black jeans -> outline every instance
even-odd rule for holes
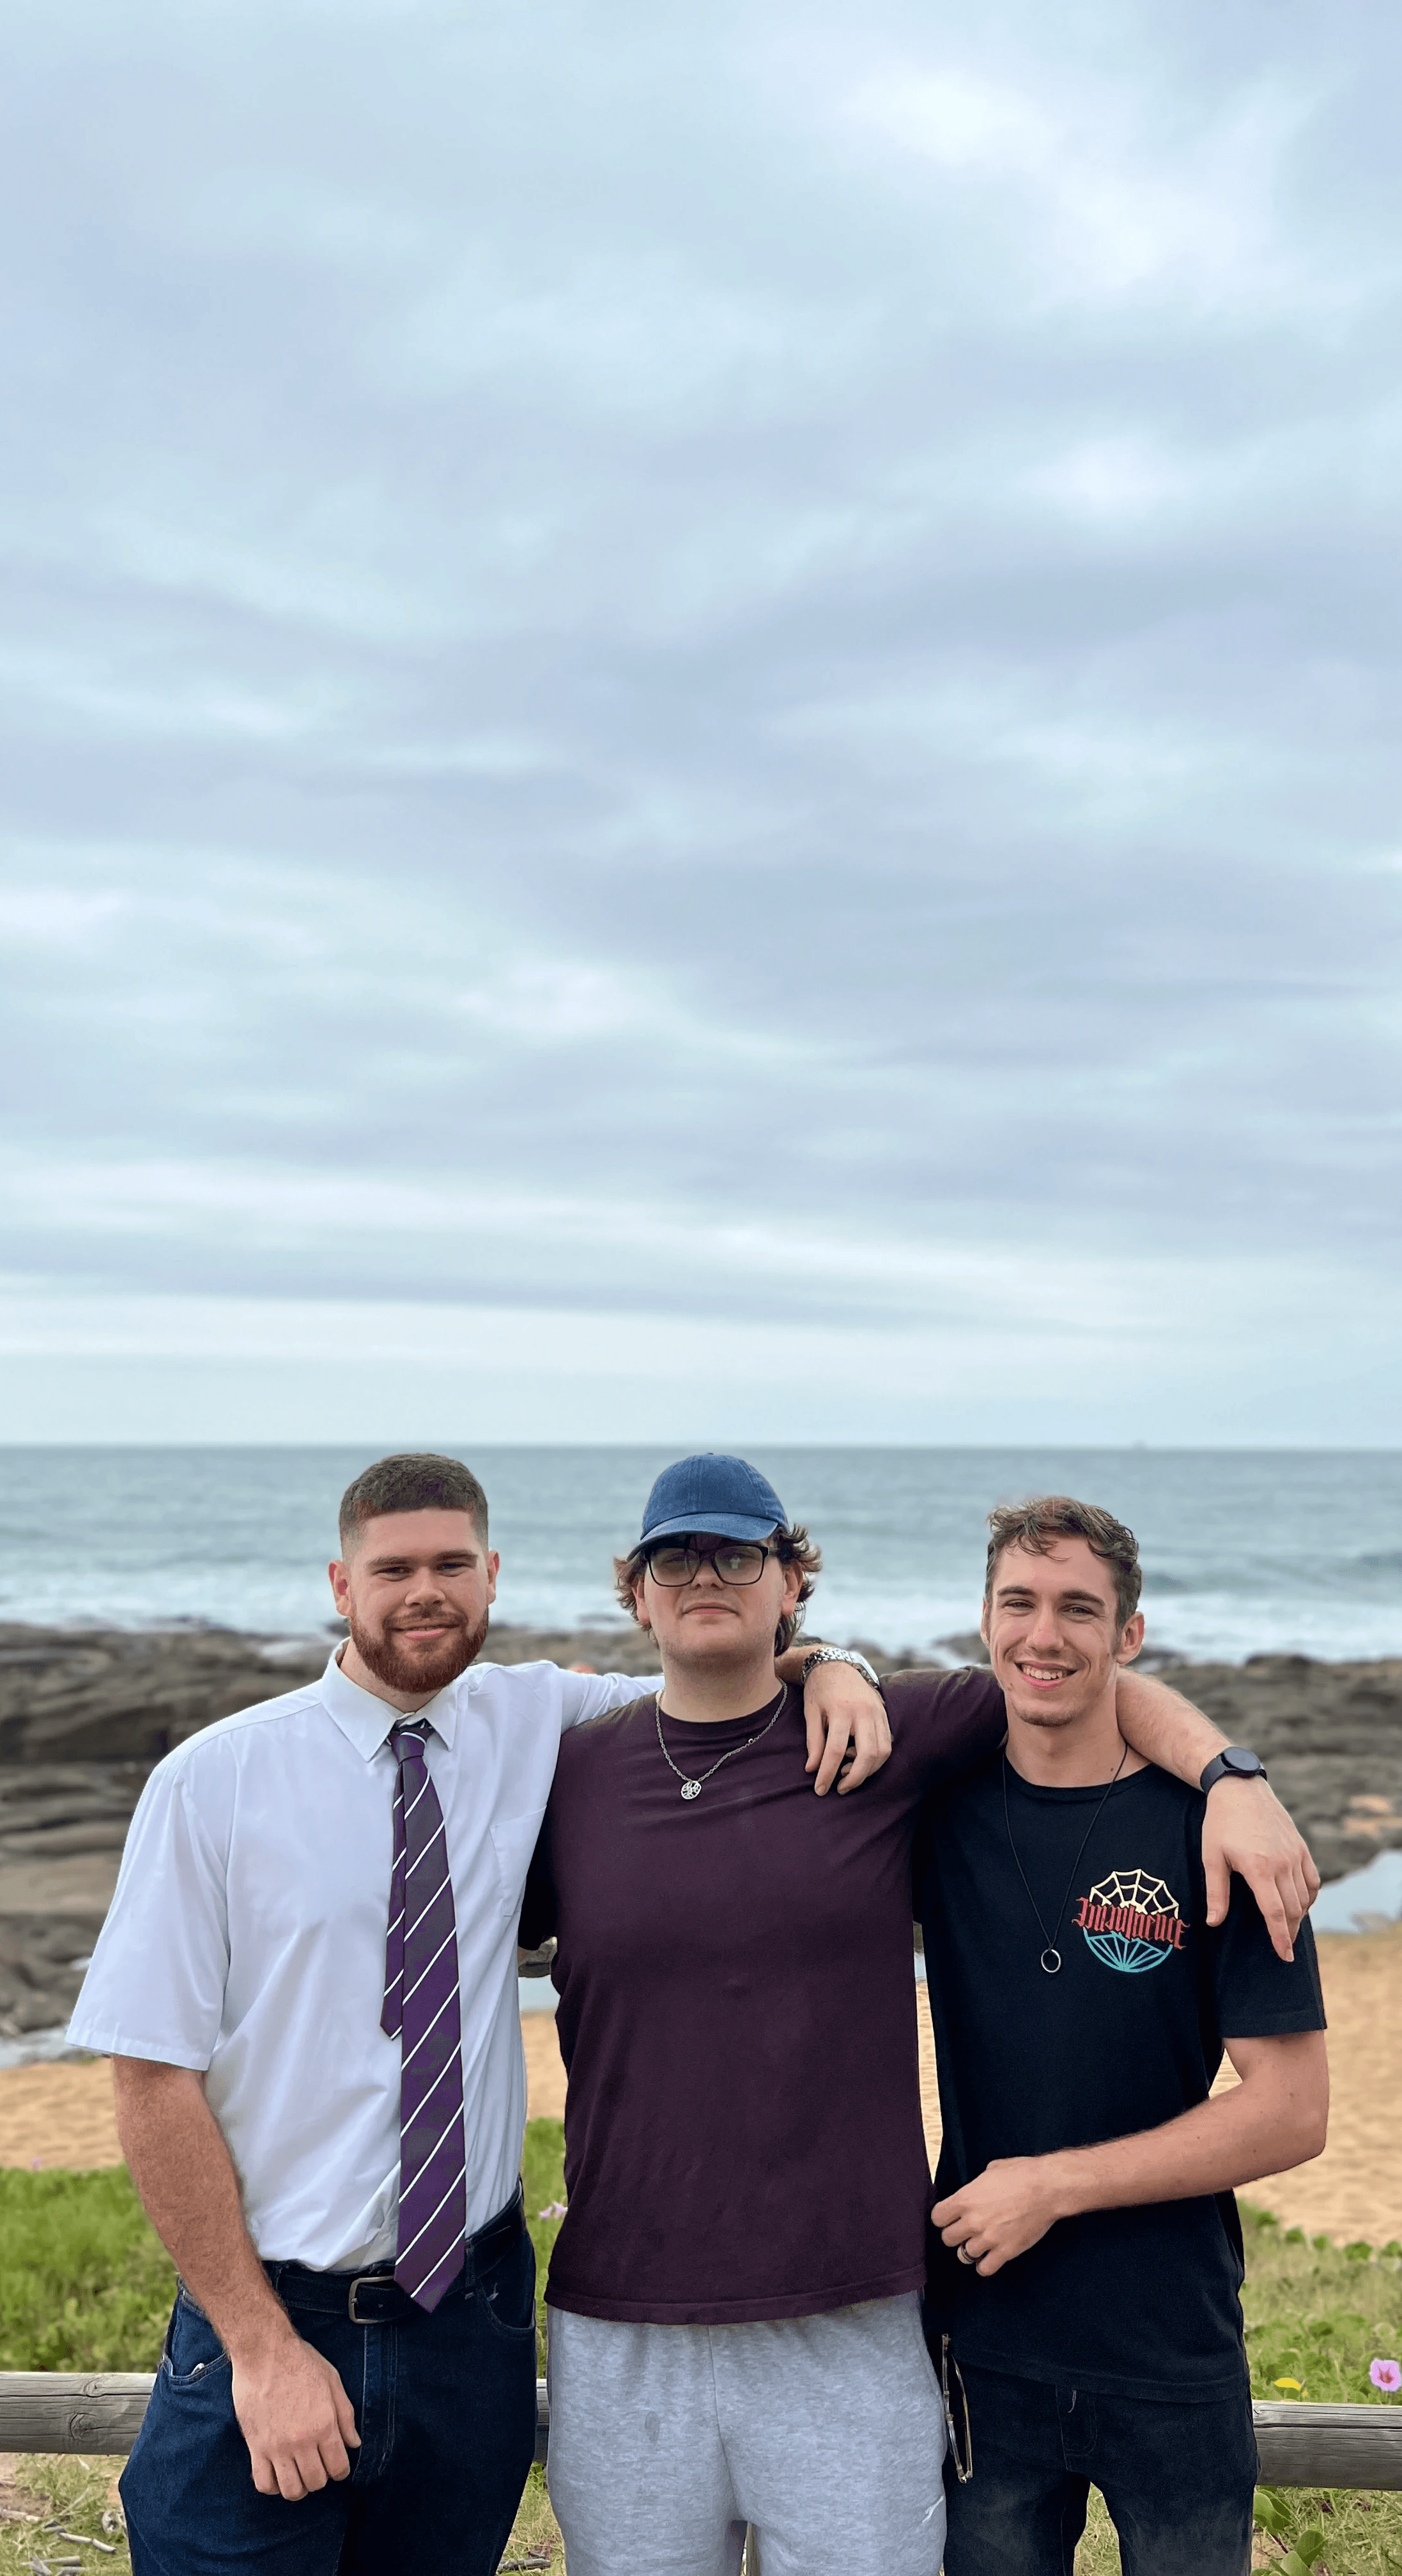
[[[1018,2378],[961,2363],[968,2402],[974,2474],[963,2486],[946,2459],[948,2522],[944,2576],[1072,2576],[1075,2548],[1084,2530],[1089,2486],[1099,2487],[1118,2533],[1124,2576],[1244,2576],[1250,2565],[1253,2497],[1259,2466],[1245,2379],[1240,2393],[1195,2403],[1103,2396]]]
[[[468,2246],[465,2270],[430,2316],[378,2285],[358,2300],[363,2313],[395,2311],[395,2322],[356,2324],[347,2313],[345,2277],[274,2263],[266,2268],[299,2333],[337,2367],[353,2405],[360,2441],[350,2476],[294,2503],[258,2493],[232,2403],[230,2361],[203,2313],[183,2290],[177,2299],[149,2409],[121,2483],[135,2576],[392,2576],[495,2576],[534,2452],[536,2413],[535,2265],[518,2201]]]

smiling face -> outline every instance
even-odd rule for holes
[[[1038,1728],[1060,1729],[1113,1712],[1115,1678],[1139,1651],[1145,1628],[1141,1613],[1120,1623],[1113,1570],[1081,1536],[1054,1539],[1043,1552],[1014,1543],[1000,1551],[980,1621],[995,1677],[1004,1690],[1010,1719]]]
[[[395,1694],[422,1699],[433,1696],[468,1667],[486,1640],[499,1563],[467,1511],[423,1509],[380,1515],[366,1522],[349,1543],[346,1558],[332,1562],[329,1572],[337,1607],[349,1624],[351,1639],[344,1666],[350,1679],[359,1679],[356,1663]]]
[[[664,1668],[723,1673],[773,1659],[775,1634],[780,1620],[796,1607],[803,1569],[768,1555],[758,1582],[739,1586],[723,1583],[709,1555],[704,1555],[694,1576],[682,1587],[662,1586],[648,1570],[636,1583],[634,1596],[640,1623],[655,1633]],[[703,1550],[726,1546],[725,1539],[703,1532],[689,1533]]]

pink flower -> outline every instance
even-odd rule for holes
[[[542,2221],[562,2219],[567,2213],[565,2204],[558,2201],[553,2201],[538,2212],[538,2219]]]
[[[1373,2385],[1380,2390],[1395,2392],[1402,2386],[1402,2367],[1395,2358],[1375,2358],[1370,2365],[1370,2379]]]

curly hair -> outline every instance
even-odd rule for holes
[[[811,1597],[822,1566],[822,1551],[803,1524],[794,1524],[775,1530],[765,1543],[782,1564],[797,1564],[803,1573],[796,1608],[779,1621],[775,1634],[775,1655],[783,1654],[794,1642],[803,1624],[804,1606]],[[614,1558],[613,1566],[616,1595],[620,1605],[635,1621],[639,1620],[635,1589],[646,1570],[648,1549],[640,1545],[624,1556]]]

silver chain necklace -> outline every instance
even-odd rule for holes
[[[772,1713],[753,1736],[723,1754],[698,1778],[683,1772],[673,1760],[662,1736],[660,1693],[655,1698],[655,1711],[658,1742],[668,1766],[682,1783],[681,1796],[684,1801],[693,1801],[699,1797],[702,1787],[725,1762],[747,1749],[770,1731],[781,1713],[787,1693],[787,1685],[781,1685]]]
[[[1055,1945],[1061,1922],[1080,1862],[1101,1812],[1122,1770],[1130,1748],[1126,1742],[1116,1769],[1096,1806],[1075,1857],[1053,1930],[1048,1932],[1014,1843],[1009,1814],[1007,1780],[1009,1767],[1005,1750],[1002,1763],[1002,1778],[1005,1827],[1010,1850],[1045,1942],[1039,1963],[1046,1974],[1055,1976],[1063,1966],[1062,1955]]]

